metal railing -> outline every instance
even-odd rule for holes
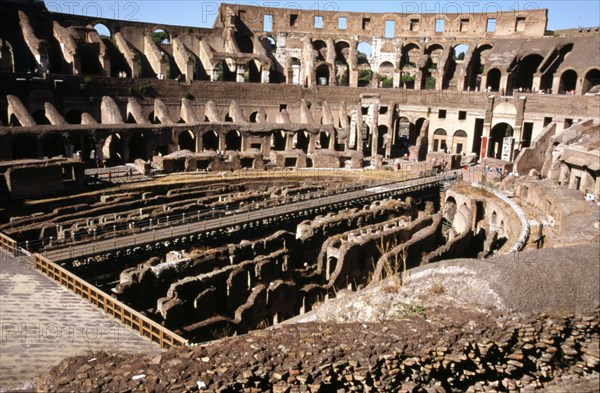
[[[141,335],[160,345],[161,348],[167,348],[177,346],[184,346],[189,344],[187,340],[157,323],[153,321],[116,299],[74,275],[43,256],[39,254],[34,254],[34,267],[51,278],[91,303],[119,321],[123,324],[128,326]]]

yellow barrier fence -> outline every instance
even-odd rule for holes
[[[34,254],[34,267],[80,296],[121,322],[121,323],[130,327],[141,335],[160,345],[163,348],[188,345],[188,341],[157,323],[144,316],[135,310],[81,279],[65,269],[59,266],[50,260],[39,254]]]

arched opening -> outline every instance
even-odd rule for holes
[[[249,117],[249,122],[252,123],[257,123],[258,112],[256,111],[254,112],[252,112]]]
[[[82,116],[82,111],[76,109],[72,109],[66,113],[64,117],[66,122],[69,124],[81,124]]]
[[[276,45],[276,41],[271,37],[267,37],[261,41],[265,50],[270,53],[271,52],[275,51],[277,49]]]
[[[217,73],[217,80],[220,81],[236,81],[236,75],[235,68],[232,72],[228,66],[225,60],[221,60],[218,64]]]
[[[12,113],[10,116],[10,118],[8,120],[8,126],[18,127],[22,125],[21,124],[16,115],[17,114]]]
[[[323,62],[327,61],[327,57],[328,53],[327,44],[322,40],[315,40],[313,42],[312,41],[314,61],[317,62]]]
[[[295,144],[296,149],[300,149],[307,153],[309,144],[309,139],[308,132],[306,131],[298,131],[296,134],[296,146]]]
[[[584,78],[582,92],[584,94],[596,94],[600,93],[600,69],[592,69],[586,73]]]
[[[110,30],[106,25],[99,23],[95,25],[94,24],[94,28],[97,32],[101,39],[110,39],[112,35],[111,31]]]
[[[14,51],[12,45],[4,38],[0,37],[0,72],[15,72]]]
[[[245,82],[256,83],[260,83],[261,81],[261,73],[257,66],[255,61],[249,61],[246,65],[246,69],[244,73],[244,80]]]
[[[408,147],[416,145],[416,139],[418,136],[418,131],[415,130],[415,125],[411,123],[409,119],[405,117],[401,117],[395,121],[395,132],[393,136],[392,155],[394,157],[401,156],[408,153]]]
[[[151,124],[160,124],[160,121],[157,116],[156,117],[154,111],[151,111],[149,115],[148,116],[148,120],[149,120]]]
[[[236,42],[241,53],[253,53],[253,51],[254,45],[251,37],[246,35],[239,35],[241,36],[236,36]]]
[[[202,142],[203,150],[207,151],[210,150],[214,151],[218,151],[219,147],[219,141],[218,134],[214,131],[209,131],[203,134]]]
[[[361,141],[363,148],[363,153],[365,157],[370,157],[372,153],[372,132],[369,126],[366,122],[363,122],[363,126],[362,141]]]
[[[470,91],[478,90],[481,89],[481,76],[487,63],[487,58],[493,46],[488,44],[482,44],[474,50],[466,70],[466,76],[464,82],[464,89]],[[498,86],[499,84],[499,78],[498,80]]]
[[[460,154],[466,151],[467,141],[468,137],[466,131],[462,130],[458,130],[454,133],[453,138],[453,148],[452,150],[454,154]]]
[[[330,69],[328,65],[326,64],[321,64],[315,69],[317,84],[320,85],[328,85],[329,81],[330,73]]]
[[[419,45],[412,43],[403,46],[402,51],[402,57],[400,67],[402,73],[400,82],[402,87],[409,89],[414,89],[414,85],[418,69],[417,65],[421,55],[420,49]]]
[[[577,83],[577,73],[573,70],[568,70],[563,72],[560,79],[559,94],[569,94],[574,95]]]
[[[371,85],[373,77],[370,63],[372,54],[372,47],[369,43],[365,42],[360,42],[357,47],[357,54],[358,76],[358,87],[365,87]]]
[[[388,127],[385,125],[379,125],[378,128],[378,133],[377,154],[384,156],[385,156],[387,140]]]
[[[138,159],[147,160],[147,140],[145,136],[142,132],[136,132],[130,137],[129,144],[129,160],[132,161]]]
[[[241,149],[241,133],[236,130],[232,130],[228,132],[227,133],[225,137],[225,149],[231,151],[240,151]]]
[[[524,91],[530,91],[533,87],[534,74],[536,73],[543,59],[542,55],[532,54],[521,59],[511,71],[511,85],[509,90],[520,89]],[[540,86],[535,86],[536,90]]]
[[[502,122],[495,125],[492,129],[490,134],[490,138],[488,150],[488,157],[496,158],[501,160],[503,147],[504,138],[513,136],[513,127],[506,123]]]
[[[96,145],[94,140],[92,136],[86,133],[74,134],[76,133],[70,133],[68,138],[69,144],[71,144],[73,148],[73,153],[79,153],[81,159],[90,164],[96,164],[95,160],[96,158]]]
[[[446,152],[447,150],[447,133],[444,129],[440,128],[439,128],[434,131],[433,138],[433,146],[432,150],[435,152]]]
[[[49,125],[51,124],[47,117],[46,118],[45,111],[43,110],[39,110],[31,114],[33,118],[37,124],[38,125]]]
[[[271,149],[273,150],[280,151],[285,150],[286,142],[286,135],[284,131],[282,130],[278,130],[273,133],[271,137]]]
[[[490,90],[494,92],[498,92],[500,88],[501,72],[498,68],[494,68],[488,71],[486,83]]]
[[[49,134],[42,137],[43,155],[44,157],[53,158],[51,157],[64,156],[65,152],[64,140],[60,135],[56,134]]]
[[[224,116],[224,121],[227,122],[233,122],[233,118],[231,117],[229,113],[226,113],[225,118]]]
[[[330,140],[330,134],[327,132],[321,132],[320,134],[319,141],[321,149],[327,149],[329,148]]]
[[[394,64],[388,61],[383,61],[379,66],[379,73],[378,77],[379,87],[384,88],[393,88],[393,83],[394,71],[395,69]]]
[[[171,41],[170,37],[168,33],[162,29],[156,29],[152,34],[152,39],[157,46],[163,45],[167,45],[171,43]]]
[[[180,133],[178,139],[178,144],[179,150],[188,150],[192,152],[196,152],[196,142],[194,134],[189,130],[187,130]]]
[[[443,54],[443,47],[438,44],[432,44],[426,49],[425,54],[427,59],[423,68],[422,67],[422,72],[421,89],[436,89],[436,79],[433,75],[433,73],[437,73],[439,69],[438,64]]]
[[[456,69],[461,66],[467,54],[468,50],[468,46],[465,44],[460,44],[453,47],[451,55],[447,60],[444,68],[444,72],[442,82],[442,89],[451,89],[456,90],[458,86],[458,80],[459,75],[456,73]]]
[[[20,159],[37,158],[37,151],[36,147],[37,145],[36,141],[33,136],[29,135],[19,135],[15,137],[12,146],[12,155],[13,159]]]
[[[121,135],[117,133],[111,135],[106,139],[102,149],[104,158],[108,166],[123,164],[123,141]]]
[[[336,81],[339,86],[349,86],[349,67],[348,62],[350,50],[350,46],[347,42],[343,41],[339,41],[335,43],[335,50],[336,54],[335,63]]]
[[[292,57],[290,60],[290,64],[288,76],[288,84],[291,80],[291,84],[298,85],[302,83],[301,76],[301,62],[298,58]]]

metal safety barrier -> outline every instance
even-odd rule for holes
[[[190,344],[185,339],[148,318],[97,288],[91,285],[43,256],[39,254],[34,254],[34,267],[76,294],[82,297],[119,321],[123,324],[128,326],[141,335],[160,345],[161,348],[168,348],[176,346],[184,346]]]

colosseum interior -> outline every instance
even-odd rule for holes
[[[0,4],[0,232],[3,256],[11,254],[30,270],[41,272],[119,321],[161,347],[192,347],[228,336],[250,337],[256,329],[268,331],[309,314],[344,294],[365,291],[397,279],[403,287],[408,276],[458,258],[490,265],[533,251],[549,260],[573,252],[573,271],[590,262],[588,277],[600,279],[598,265],[600,181],[600,35],[598,28],[549,31],[547,9],[458,14],[315,11],[221,3],[212,28],[163,25],[49,12],[42,1],[8,0]],[[588,298],[587,310],[596,313],[578,338],[576,353],[552,360],[552,370],[535,375],[530,364],[510,355],[524,377],[490,375],[449,380],[452,370],[427,383],[406,370],[405,378],[376,383],[374,375],[361,379],[342,371],[334,382],[311,374],[312,384],[295,377],[295,367],[274,378],[245,375],[196,386],[217,391],[416,391],[465,391],[471,382],[503,391],[543,387],[563,374],[592,385],[599,383],[598,285],[575,284],[568,289]],[[97,391],[195,391],[182,379],[152,388],[106,380],[92,389],[79,376],[63,380],[66,389]],[[583,357],[576,372],[563,366]],[[3,324],[3,341],[15,331]],[[46,382],[49,391],[60,391],[60,386]],[[575,311],[569,304],[556,312]]]

